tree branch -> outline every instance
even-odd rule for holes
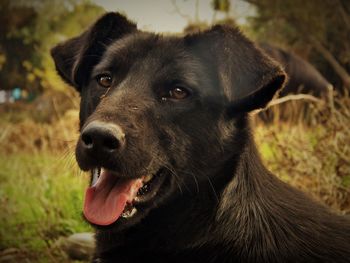
[[[175,12],[185,19],[189,22],[193,21],[192,20],[190,16],[186,14],[182,13],[182,12],[176,2],[176,0],[171,0],[171,2],[175,10],[173,11]]]
[[[339,77],[342,79],[344,86],[348,89],[350,89],[350,76],[346,70],[337,60],[329,50],[318,40],[314,37],[310,36],[311,37],[308,37],[309,42],[313,45],[318,52],[322,54],[322,55],[330,64]]]
[[[342,18],[348,29],[350,29],[350,17],[343,5],[341,1],[340,0],[336,0],[336,3],[340,14]],[[331,1],[333,4],[333,0]]]
[[[279,98],[273,100],[268,104],[268,108],[272,106],[281,104],[289,101],[300,100],[307,100],[318,103],[324,103],[325,101],[314,96],[307,94],[299,94],[295,95],[289,95]]]

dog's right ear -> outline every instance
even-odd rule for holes
[[[216,75],[220,86],[225,96],[228,100],[228,112],[230,116],[244,112],[249,112],[256,109],[264,108],[274,96],[283,86],[286,79],[286,75],[281,66],[262,53],[260,49],[256,47],[254,43],[249,40],[236,28],[221,25],[217,25],[207,31],[185,36],[185,42],[191,49],[194,53],[199,54],[200,58],[204,59],[206,63]]]
[[[107,13],[95,22],[89,29],[78,36],[60,44],[51,49],[51,54],[55,63],[56,68],[60,76],[69,84],[73,86],[80,91],[81,87],[89,76],[94,65],[95,65],[100,61],[101,57],[109,44],[119,38],[125,35],[138,30],[135,24],[127,20],[127,18],[118,13]]]

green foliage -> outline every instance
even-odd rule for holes
[[[60,1],[56,0],[50,1],[37,1],[35,0],[14,2],[9,0],[5,0],[1,2],[0,15],[0,22],[3,26],[1,30],[0,46],[0,67],[2,66],[2,73],[0,79],[4,87],[8,89],[17,86],[30,90],[57,89],[64,89],[65,86],[58,77],[55,71],[53,62],[49,52],[52,47],[59,42],[81,33],[93,21],[104,12],[104,9],[88,1],[71,0],[67,1]],[[6,64],[2,63],[2,58],[7,58]]]
[[[228,13],[230,9],[230,1],[228,0],[212,0],[211,5],[212,3],[212,7],[215,11],[219,11]]]

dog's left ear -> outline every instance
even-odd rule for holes
[[[122,37],[137,30],[137,26],[121,14],[112,12],[104,15],[100,18],[87,30],[80,35],[56,46],[51,50],[51,54],[55,62],[56,68],[60,76],[69,84],[79,90],[90,73],[93,66],[97,64],[109,44]]]
[[[260,108],[264,108],[267,104],[274,96],[278,90],[282,88],[286,78],[286,75],[281,66],[262,53],[253,43],[240,33],[238,29],[222,25],[218,25],[209,30],[195,34],[186,36],[185,41],[189,47],[211,66],[213,71],[217,71],[218,81],[229,101],[229,113],[233,115],[240,112],[248,112]]]

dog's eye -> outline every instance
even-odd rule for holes
[[[111,86],[112,82],[112,77],[110,75],[106,74],[101,74],[103,75],[98,75],[96,78],[97,83],[101,86],[107,88],[109,88]]]
[[[164,100],[169,99],[178,100],[182,100],[190,96],[191,93],[190,92],[187,88],[180,86],[176,85],[178,86],[175,86],[171,89],[168,91],[167,95],[162,98]]]

